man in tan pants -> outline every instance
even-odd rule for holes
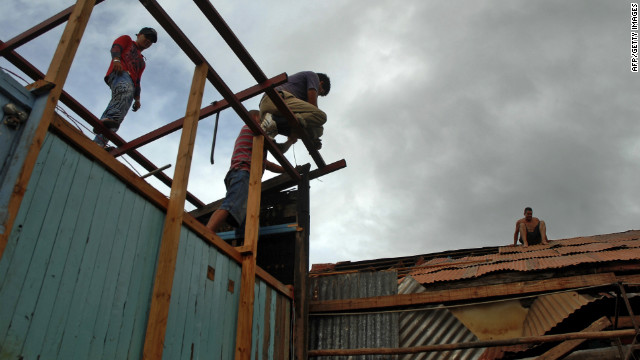
[[[317,149],[322,147],[320,138],[323,134],[323,126],[327,120],[326,113],[318,108],[318,97],[327,95],[330,90],[330,81],[327,74],[304,71],[289,76],[287,83],[277,87],[275,89],[296,117],[302,127],[314,142]],[[278,134],[290,137],[292,141],[300,137],[289,125],[286,119],[281,114],[269,97],[264,96],[260,103],[260,111],[261,125],[267,136],[274,138]],[[288,147],[280,147],[284,153]]]

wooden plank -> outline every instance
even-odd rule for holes
[[[225,316],[224,321],[224,325],[222,344],[222,359],[233,359],[236,349],[236,345],[235,338],[237,333],[238,321],[238,310],[240,306],[240,291],[239,287],[241,282],[241,274],[242,268],[234,263],[229,263],[229,270],[228,279],[235,282],[235,289],[234,293],[226,292],[226,304],[225,308],[228,312]]]
[[[293,341],[291,334],[291,320],[293,316],[291,313],[291,307],[292,301],[285,301],[284,305],[285,309],[286,318],[284,324],[284,329],[283,331],[285,335],[284,348],[283,354],[286,356],[282,359],[290,359],[291,349],[291,345]]]
[[[203,311],[200,317],[204,324],[201,328],[200,335],[200,340],[199,354],[213,354],[209,350],[210,334],[213,328],[219,326],[221,323],[214,323],[210,321],[213,312],[220,312],[220,309],[215,307],[215,293],[214,295],[215,280],[220,274],[216,271],[217,265],[216,260],[218,252],[212,247],[207,244],[205,252],[207,257],[206,263],[208,268],[213,269],[213,279],[206,277],[204,288],[204,298],[202,303]],[[201,359],[205,355],[200,355]]]
[[[178,246],[186,196],[186,192],[194,146],[199,114],[208,68],[207,64],[203,63],[195,68],[177,157],[169,204],[165,221],[153,292],[153,296],[149,316],[143,354],[143,359],[162,359],[163,346],[168,314]]]
[[[59,142],[53,144],[46,158],[45,165],[42,171],[42,175],[33,188],[35,201],[29,208],[29,213],[22,225],[22,229],[19,233],[19,238],[16,239],[17,245],[10,261],[6,275],[0,288],[0,335],[0,339],[6,338],[19,298],[16,294],[20,294],[29,270],[32,257],[38,242],[38,236],[43,225],[43,221],[55,183],[51,179],[55,179],[59,175],[60,167],[66,149],[63,143]],[[4,348],[3,353],[9,350]],[[6,343],[3,348],[7,347]]]
[[[142,247],[140,249],[139,257],[135,260],[141,263],[139,273],[133,274],[139,278],[139,283],[137,288],[132,288],[134,295],[129,301],[133,304],[132,315],[134,317],[129,338],[123,340],[129,343],[122,357],[119,356],[115,358],[122,359],[127,357],[138,359],[142,358],[149,307],[152,297],[154,273],[158,258],[158,253],[162,236],[163,225],[165,214],[151,204],[147,204],[147,208],[145,210],[149,209],[149,218],[144,220],[140,234],[141,234]]]
[[[95,322],[85,358],[90,359],[101,358],[103,354],[107,338],[106,338],[110,320],[113,318],[112,312],[113,304],[116,300],[116,290],[118,283],[118,279],[122,266],[128,266],[122,263],[125,254],[127,234],[131,225],[131,220],[134,216],[133,211],[136,199],[129,189],[124,189],[124,195],[122,204],[118,211],[118,218],[116,223],[113,227],[113,232],[112,236],[105,238],[103,235],[103,241],[107,243],[113,243],[109,256],[102,287],[97,308]]]
[[[99,244],[98,257],[94,263],[87,295],[83,304],[83,308],[75,310],[82,313],[79,327],[79,331],[75,339],[74,354],[73,358],[89,358],[88,355],[92,338],[97,334],[93,332],[97,326],[103,326],[97,323],[98,315],[103,312],[106,313],[106,304],[104,310],[99,307],[102,301],[110,300],[111,285],[107,283],[108,269],[110,260],[110,256],[117,241],[115,240],[116,230],[120,221],[122,221],[121,214],[127,191],[126,185],[120,182],[117,178],[113,177],[115,185],[110,195],[110,199],[108,207],[108,214],[105,218],[101,219],[104,223],[104,227],[98,238]],[[97,206],[106,206],[106,204],[98,203]],[[106,318],[105,314],[102,318]]]
[[[96,311],[95,303],[98,299],[95,293],[104,285],[100,280],[104,272],[101,268],[106,265],[104,250],[110,251],[110,245],[105,244],[104,234],[109,232],[109,227],[115,226],[118,216],[117,216],[124,194],[122,190],[124,186],[113,175],[105,174],[96,205],[91,227],[83,256],[78,279],[75,285],[72,302],[67,317],[67,321],[59,352],[59,357],[69,359],[76,358],[76,351],[85,350],[79,348],[77,342],[79,338],[83,338],[83,334],[90,332],[94,325],[93,315]]]
[[[215,249],[208,244],[204,243],[202,254],[202,269],[203,273],[198,300],[198,306],[196,316],[196,328],[194,352],[193,357],[195,359],[205,358],[205,354],[209,354],[206,350],[209,334],[209,330],[212,326],[216,326],[219,324],[211,324],[208,320],[211,315],[213,308],[211,301],[213,286],[213,282],[209,276],[209,269],[215,269]],[[212,273],[214,281],[215,279],[215,270]],[[198,238],[196,241],[200,241]]]
[[[19,354],[26,339],[27,332],[32,323],[34,311],[39,300],[40,291],[46,279],[45,275],[49,264],[55,239],[68,195],[77,163],[77,153],[67,152],[68,146],[63,143],[60,151],[63,156],[61,161],[56,163],[60,170],[56,169],[57,176],[46,177],[52,186],[51,192],[48,198],[43,197],[41,200],[47,204],[41,216],[32,215],[39,224],[35,226],[33,236],[24,236],[24,240],[34,243],[33,252],[26,258],[31,261],[23,261],[26,259],[19,259],[27,264],[26,273],[20,289],[14,296],[17,302],[12,315],[11,326],[5,338],[0,357],[7,358]],[[49,301],[48,297],[44,296],[42,301]]]
[[[577,339],[575,340],[568,340],[561,343],[544,353],[535,359],[542,360],[555,360],[559,359],[574,349],[585,341],[587,339]],[[606,317],[601,317],[586,328],[581,332],[595,332],[603,330],[611,326],[611,324]]]
[[[310,215],[309,188],[309,175],[308,171],[304,171],[298,186],[297,213],[297,222],[303,230],[296,233],[295,240],[294,279],[294,297],[296,300],[293,305],[294,307],[294,326],[293,331],[294,353],[293,357],[296,359],[307,359],[309,326],[308,327],[309,309],[308,287],[309,251]]]
[[[53,246],[47,269],[38,298],[38,302],[32,316],[31,323],[21,355],[25,358],[35,358],[39,356],[50,321],[54,305],[61,283],[65,266],[73,240],[73,236],[81,213],[84,195],[89,183],[92,164],[89,160],[70,149],[69,153],[74,153],[77,158],[77,165],[69,191]]]
[[[88,236],[91,230],[93,218],[95,214],[95,206],[103,186],[104,169],[94,163],[91,168],[78,217],[73,233],[62,275],[58,289],[46,334],[40,352],[41,358],[56,358],[61,344],[68,318],[68,314],[72,305],[75,286],[80,276],[80,270],[86,249]]]
[[[132,218],[126,233],[124,236],[125,247],[122,254],[122,264],[118,272],[118,274],[113,303],[109,313],[109,319],[107,332],[105,336],[104,345],[102,356],[103,359],[115,359],[121,327],[125,323],[131,319],[123,319],[123,310],[127,302],[129,291],[129,285],[131,281],[135,255],[140,236],[140,225],[143,219],[144,207],[147,202],[143,197],[134,193],[127,195],[135,199],[132,208]]]
[[[201,266],[198,270],[199,279],[198,288],[198,292],[196,300],[195,317],[195,322],[193,338],[193,351],[192,358],[197,359],[205,357],[203,349],[207,341],[202,338],[202,333],[212,326],[216,326],[218,324],[211,324],[205,321],[211,307],[206,303],[207,291],[207,285],[211,282],[208,277],[208,271],[211,247],[199,239],[196,234],[192,233],[191,234],[193,241],[202,245],[200,254],[201,258],[200,262]]]
[[[276,315],[275,319],[274,340],[274,349],[272,358],[277,359],[284,359],[284,342],[289,342],[288,335],[289,334],[285,335],[284,330],[284,323],[286,320],[284,314],[285,309],[284,302],[284,297],[277,293],[276,293]]]
[[[4,233],[0,234],[0,258],[4,252],[12,226],[21,203],[35,163],[45,138],[50,122],[53,117],[58,100],[65,82],[74,56],[78,47],[96,0],[78,0],[71,14],[49,67],[45,80],[57,85],[50,92],[48,96],[42,96],[35,101],[30,117],[32,131],[25,133],[18,149],[20,154],[24,150],[25,156],[22,165],[17,165],[20,169],[17,175],[15,184],[8,205],[8,215],[4,223]]]
[[[262,332],[264,327],[262,322],[264,309],[263,305],[264,303],[264,293],[265,287],[263,282],[257,281],[254,285],[254,295],[253,314],[251,346],[251,359],[260,359],[262,351]]]
[[[384,309],[407,306],[449,302],[454,301],[486,298],[502,296],[509,296],[592,286],[604,286],[616,283],[616,276],[610,272],[602,274],[596,274],[547,279],[538,281],[530,281],[456,289],[427,292],[416,294],[404,294],[355,299],[319,301],[311,301],[309,308],[311,313],[324,312],[345,311],[369,309]]]
[[[253,136],[251,166],[247,204],[244,245],[254,256],[257,256],[257,252],[259,225],[260,202],[261,194],[261,182],[263,167],[264,139],[263,135]]]
[[[263,163],[264,139],[263,135],[255,135],[253,139],[251,166],[248,195],[244,245],[249,251],[242,256],[242,271],[240,289],[240,300],[237,325],[235,359],[248,359],[251,355],[252,341],[253,318],[255,287],[257,244],[258,240],[261,187],[261,182]]]
[[[167,323],[167,332],[165,336],[163,357],[169,359],[175,359],[179,358],[185,326],[186,315],[187,311],[186,306],[189,288],[191,273],[189,266],[192,262],[195,251],[193,244],[187,242],[186,238],[188,235],[186,231],[182,231],[176,262],[176,267],[175,280],[172,289],[172,296]]]
[[[188,301],[186,305],[187,314],[186,314],[184,336],[181,343],[182,349],[181,358],[186,359],[190,359],[194,357],[192,351],[194,344],[195,317],[198,304],[198,296],[201,280],[206,279],[206,266],[203,272],[201,263],[204,243],[201,241],[193,241],[196,236],[190,237],[187,239],[192,243],[195,250],[192,263],[188,265],[188,270],[191,274],[190,278],[190,282],[188,286]]]
[[[227,288],[229,277],[230,263],[229,259],[221,253],[217,253],[215,267],[215,275],[213,291],[213,297],[210,303],[206,304],[213,309],[212,310],[209,318],[212,325],[209,332],[208,341],[207,352],[213,358],[217,357],[222,359],[223,347],[224,332],[230,325],[224,320],[228,317],[235,317],[235,313],[231,315],[229,309],[232,305],[227,302]]]
[[[34,197],[35,192],[34,190],[39,180],[44,167],[46,158],[53,142],[54,137],[50,136],[47,136],[39,157],[34,167],[30,181],[19,211],[16,217],[15,221],[18,225],[10,235],[9,240],[5,249],[4,256],[0,256],[0,291],[7,278],[7,273],[23,227],[21,225],[26,219],[31,202]],[[0,330],[2,327],[2,317],[0,317]]]
[[[237,315],[236,346],[235,355],[235,360],[242,360],[249,359],[251,354],[252,338],[252,331],[253,309],[255,290],[254,286],[255,282],[255,276],[256,260],[251,252],[243,256],[241,277],[240,286],[240,298],[239,307]]]
[[[266,287],[266,301],[265,306],[264,327],[263,354],[262,358],[268,360],[273,359],[273,355],[274,343],[278,337],[275,337],[275,325],[276,319],[275,315],[276,301],[277,294],[270,287]]]

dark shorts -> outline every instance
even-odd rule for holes
[[[220,208],[228,211],[231,216],[227,218],[227,222],[234,227],[239,228],[244,222],[246,215],[250,173],[248,171],[232,169],[228,172],[224,180],[227,191],[226,196]]]

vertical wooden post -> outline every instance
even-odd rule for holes
[[[297,218],[298,226],[303,229],[296,234],[295,244],[294,277],[294,313],[295,325],[293,330],[294,354],[294,360],[306,360],[308,357],[308,315],[309,311],[308,294],[309,244],[310,221],[309,200],[309,178],[308,167],[303,171],[301,179],[298,185],[297,200]]]
[[[78,0],[70,16],[53,57],[46,75],[45,80],[56,85],[49,93],[42,96],[35,101],[28,123],[30,128],[27,133],[26,129],[15,153],[26,152],[23,163],[16,165],[21,168],[17,173],[15,184],[8,203],[7,216],[2,227],[4,231],[0,236],[0,258],[1,258],[26,189],[29,180],[55,111],[56,106],[71,66],[74,57],[94,6],[96,0]]]
[[[162,356],[174,275],[186,195],[188,181],[199,115],[208,69],[208,64],[204,63],[196,66],[193,77],[176,163],[170,198],[164,225],[158,260],[143,353],[143,359],[161,359]]]
[[[238,313],[235,360],[249,360],[251,355],[253,310],[257,247],[258,240],[262,169],[263,169],[264,136],[256,134],[253,139],[251,166],[249,185],[245,231],[245,243],[243,247],[241,280],[240,301]]]

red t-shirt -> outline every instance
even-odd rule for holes
[[[140,83],[142,74],[145,68],[145,62],[143,57],[135,42],[127,35],[123,35],[115,40],[112,46],[111,51],[112,58],[117,57],[119,58],[124,70],[128,72],[133,81],[135,88],[134,98],[139,98],[141,90]],[[113,72],[113,62],[112,60],[104,80],[107,81],[108,76]]]

